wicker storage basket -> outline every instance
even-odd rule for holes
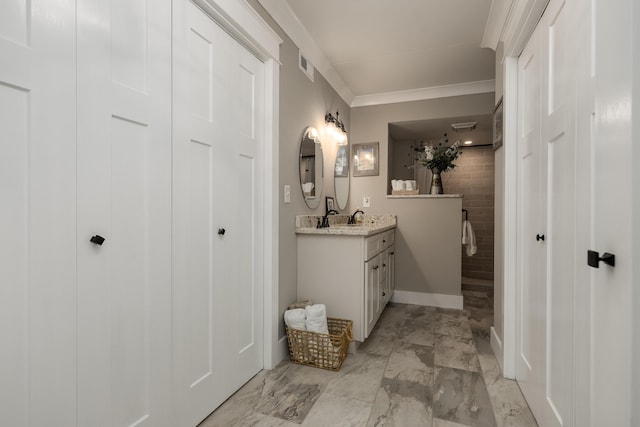
[[[294,363],[336,371],[338,371],[347,355],[349,345],[352,340],[352,321],[334,318],[327,318],[329,334],[324,334],[285,327],[286,330],[291,361]]]

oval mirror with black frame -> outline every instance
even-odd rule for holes
[[[312,127],[308,127],[304,133],[300,145],[300,180],[301,188],[306,205],[313,210],[319,206],[322,194],[323,186],[323,154],[321,145],[317,130]]]
[[[348,146],[339,146],[336,156],[334,175],[334,184],[336,201],[337,207],[341,210],[346,208],[349,195],[350,178],[349,169],[349,155]]]

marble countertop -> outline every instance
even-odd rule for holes
[[[417,194],[415,195],[387,195],[387,199],[428,199],[449,198],[462,198],[464,194]]]
[[[349,215],[332,215],[328,216],[330,225],[328,228],[315,228],[321,216],[307,215],[300,215],[296,216],[296,234],[335,235],[358,236],[368,236],[380,233],[395,228],[397,224],[397,216],[392,214],[382,215],[369,215],[365,214],[360,216],[361,222],[354,225],[347,224]]]

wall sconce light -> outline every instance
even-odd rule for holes
[[[342,146],[347,145],[348,139],[346,131],[343,123],[339,119],[339,112],[337,111],[335,116],[331,113],[327,113],[325,116],[326,130],[327,134],[334,138],[336,145]]]
[[[315,128],[311,127],[310,126],[308,133],[308,137],[314,141],[316,143],[321,143],[321,141],[318,132]]]

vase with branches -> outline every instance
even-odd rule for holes
[[[437,145],[426,145],[420,148],[416,157],[416,161],[420,164],[431,170],[432,174],[431,187],[430,194],[444,194],[441,177],[441,173],[454,169],[456,165],[454,162],[461,154],[458,141],[449,146],[446,146],[441,143]]]

